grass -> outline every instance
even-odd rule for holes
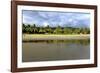
[[[88,34],[23,34],[23,41],[34,40],[61,40],[74,39],[89,39],[90,37],[90,35]]]
[[[26,37],[24,36],[28,37],[29,36],[34,38],[35,37],[70,37],[81,36],[79,37],[85,36],[89,36],[89,34],[83,34],[85,35],[81,34],[67,34],[69,35],[65,34],[25,34],[22,36]]]

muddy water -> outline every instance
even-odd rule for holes
[[[22,49],[22,60],[23,62],[27,62],[42,61],[48,61],[63,60],[74,60],[85,59],[89,59],[90,57],[90,41],[87,39],[83,40],[36,40],[29,42],[23,42]]]

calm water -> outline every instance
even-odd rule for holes
[[[63,60],[74,60],[85,59],[89,59],[90,57],[90,41],[88,40],[40,40],[42,41],[38,40],[39,41],[35,40],[34,41],[28,42],[23,42],[22,51],[22,60],[23,62],[27,62],[42,61],[48,61]]]

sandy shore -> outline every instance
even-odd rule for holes
[[[68,40],[72,39],[70,40],[75,39],[89,39],[90,37],[90,35],[88,34],[79,34],[75,35],[77,34],[73,35],[64,35],[58,34],[60,35],[50,34],[23,34],[22,39],[23,41],[27,41],[38,40]]]

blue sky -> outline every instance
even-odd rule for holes
[[[48,25],[52,27],[55,27],[59,25],[59,26],[66,27],[66,26],[71,27],[88,27],[89,29],[90,25],[90,13],[83,13],[69,12],[57,12],[51,11],[53,12],[47,11],[41,11],[27,10],[23,10],[22,14],[23,16],[23,22],[24,24],[28,24],[33,25],[31,24],[36,24],[36,26],[43,26],[44,27]]]

